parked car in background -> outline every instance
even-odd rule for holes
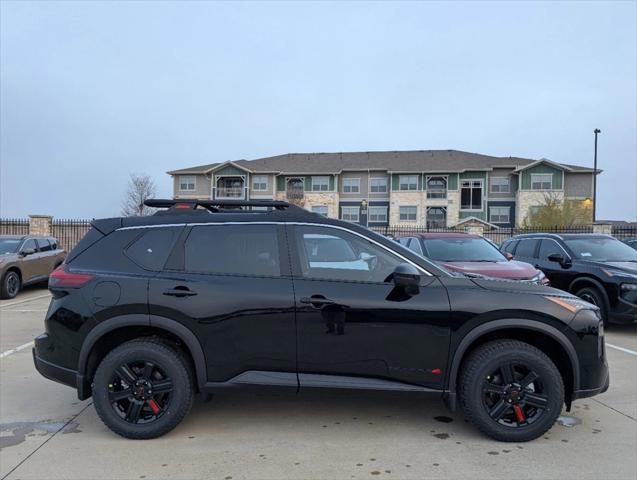
[[[66,255],[65,251],[59,247],[58,241],[52,237],[25,235],[0,235],[0,298],[5,299],[14,298],[23,286],[47,280],[50,273],[62,263]]]
[[[637,237],[630,237],[632,238],[628,238],[621,240],[625,243],[633,248],[637,250]]]
[[[448,270],[465,274],[474,274],[489,277],[548,285],[549,281],[542,272],[528,263],[512,260],[512,256],[501,253],[493,243],[478,235],[462,233],[447,232],[443,233],[420,233],[400,236],[397,241],[416,253],[436,262]]]
[[[515,259],[533,264],[544,272],[549,279],[552,286],[571,293],[599,307],[605,321],[623,323],[637,323],[637,251],[611,236],[598,234],[546,234],[538,233],[514,236],[504,242],[501,247],[502,251],[513,255]]]
[[[166,209],[149,216],[95,220],[91,229],[49,279],[52,299],[45,317],[45,332],[36,338],[33,354],[36,367],[44,376],[76,388],[80,399],[92,398],[98,415],[111,430],[125,437],[142,439],[160,436],[175,427],[189,411],[195,393],[248,384],[285,386],[299,389],[321,387],[431,393],[444,397],[451,408],[462,408],[468,421],[497,440],[519,442],[540,437],[552,426],[565,404],[606,391],[609,383],[603,328],[598,308],[570,294],[543,286],[453,275],[422,256],[362,226],[313,213],[282,201],[148,200],[147,206]],[[273,208],[254,212],[235,209],[239,206]]]

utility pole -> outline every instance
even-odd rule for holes
[[[596,220],[596,211],[597,197],[596,193],[597,175],[597,156],[598,134],[602,132],[597,127],[594,131],[595,140],[594,138],[594,165],[593,188],[593,210],[592,214],[593,218],[593,224]]]

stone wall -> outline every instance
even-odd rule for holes
[[[302,206],[308,210],[311,210],[311,207],[320,205],[328,207],[328,217],[335,218],[339,218],[339,194],[335,192],[305,192]]]
[[[52,233],[52,221],[53,217],[45,215],[29,215],[29,234],[34,235],[50,236]]]
[[[521,190],[517,192],[516,213],[516,226],[521,226],[527,218],[529,214],[530,207],[535,206],[541,206],[545,204],[546,192],[540,191],[523,191]],[[554,198],[561,202],[564,202],[564,191],[553,191],[549,194]]]
[[[393,191],[390,196],[389,217],[389,225],[424,225],[426,221],[425,196],[424,192],[419,191],[407,192]],[[400,220],[399,209],[400,206],[417,206],[417,220],[408,222]]]

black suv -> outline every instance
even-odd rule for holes
[[[501,244],[501,251],[511,253],[515,259],[532,264],[545,273],[553,287],[569,292],[599,307],[603,319],[609,322],[624,323],[637,323],[637,251],[611,236],[598,234],[550,234],[538,233],[513,236]]]
[[[168,432],[182,420],[190,408],[195,393],[244,384],[430,392],[440,394],[453,410],[459,404],[467,419],[488,435],[502,441],[527,441],[540,436],[552,426],[564,404],[608,389],[608,373],[600,312],[595,306],[556,289],[514,282],[471,278],[448,272],[393,241],[357,225],[324,217],[281,201],[147,201],[147,205],[165,209],[152,216],[95,220],[92,228],[51,276],[49,287],[53,296],[45,319],[46,332],[35,339],[34,362],[41,375],[77,388],[80,400],[92,396],[98,415],[112,431],[129,438],[153,438]]]

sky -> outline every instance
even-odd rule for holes
[[[0,0],[0,217],[23,217],[29,214],[49,214],[59,218],[88,218],[118,215],[130,173],[146,173],[156,181],[159,198],[172,196],[168,170],[228,160],[249,159],[292,152],[455,149],[497,156],[517,156],[587,166],[593,166],[593,129],[600,128],[599,145],[598,219],[637,220],[637,2],[423,2],[392,3],[264,2],[23,2]]]

